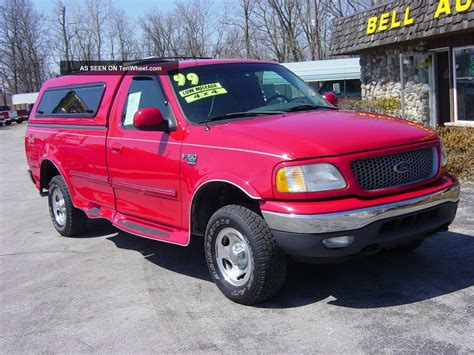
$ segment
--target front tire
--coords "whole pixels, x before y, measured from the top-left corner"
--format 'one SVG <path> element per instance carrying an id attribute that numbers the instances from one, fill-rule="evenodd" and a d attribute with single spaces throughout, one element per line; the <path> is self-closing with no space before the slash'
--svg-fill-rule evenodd
<path id="1" fill-rule="evenodd" d="M 282 288 L 286 275 L 286 256 L 277 246 L 268 226 L 261 216 L 249 209 L 239 205 L 228 205 L 216 211 L 209 220 L 206 231 L 205 240 L 205 250 L 208 267 L 214 281 L 223 294 L 228 298 L 238 303 L 249 305 L 260 303 L 272 297 Z"/>
<path id="2" fill-rule="evenodd" d="M 48 193 L 49 211 L 53 225 L 60 235 L 68 237 L 78 234 L 84 230 L 87 222 L 87 217 L 84 212 L 74 207 L 68 188 L 62 176 L 58 175 L 51 179 L 49 186 Z"/>

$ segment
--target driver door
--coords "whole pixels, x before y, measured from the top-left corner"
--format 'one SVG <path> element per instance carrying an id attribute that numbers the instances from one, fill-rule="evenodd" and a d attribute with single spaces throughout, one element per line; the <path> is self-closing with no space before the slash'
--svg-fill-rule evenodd
<path id="1" fill-rule="evenodd" d="M 123 80 L 112 115 L 107 145 L 107 154 L 112 185 L 116 196 L 116 208 L 121 214 L 180 229 L 181 225 L 180 181 L 179 177 L 180 169 L 181 136 L 177 130 L 159 128 L 145 131 L 136 129 L 133 123 L 133 116 L 139 109 L 154 107 L 160 110 L 167 126 L 174 126 L 174 119 L 161 85 L 157 76 L 138 75 L 134 76 L 128 75 Z"/>

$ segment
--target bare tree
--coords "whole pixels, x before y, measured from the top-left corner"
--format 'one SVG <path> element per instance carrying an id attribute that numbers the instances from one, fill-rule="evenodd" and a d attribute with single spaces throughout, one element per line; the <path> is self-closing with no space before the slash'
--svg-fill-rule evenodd
<path id="1" fill-rule="evenodd" d="M 281 37 L 286 44 L 288 53 L 284 53 L 289 60 L 298 61 L 302 59 L 302 52 L 299 39 L 300 29 L 299 31 L 300 26 L 299 19 L 297 15 L 298 9 L 298 2 L 301 0 L 268 0 L 270 6 L 273 14 L 278 20 L 277 26 L 278 26 Z"/>
<path id="2" fill-rule="evenodd" d="M 43 40 L 45 36 L 43 29 L 43 22 L 41 17 L 35 10 L 29 0 L 6 0 L 0 7 L 1 12 L 0 25 L 0 69 L 2 80 L 5 84 L 5 89 L 11 93 L 28 92 L 38 90 L 45 78 L 46 59 Z"/>
<path id="3" fill-rule="evenodd" d="M 110 23 L 110 50 L 112 59 L 114 59 L 114 47 L 116 42 L 118 50 L 118 59 L 124 61 L 132 59 L 137 53 L 136 43 L 134 33 L 129 19 L 124 10 L 112 8 L 110 11 L 110 15 L 109 19 Z"/>
<path id="4" fill-rule="evenodd" d="M 332 14 L 336 18 L 338 18 L 346 16 L 373 6 L 377 3 L 377 0 L 325 0 L 324 5 L 328 12 Z"/>
<path id="5" fill-rule="evenodd" d="M 51 57 L 56 58 L 56 62 L 65 61 L 68 69 L 70 68 L 71 62 L 74 58 L 72 52 L 73 41 L 75 34 L 72 30 L 74 23 L 71 23 L 69 16 L 69 8 L 63 0 L 58 0 L 56 3 L 54 16 L 50 21 L 49 37 L 48 41 L 51 49 Z"/>
<path id="6" fill-rule="evenodd" d="M 250 32 L 251 22 L 251 18 L 253 11 L 253 3 L 249 0 L 243 0 L 241 4 L 243 19 L 243 23 L 241 28 L 242 28 L 244 35 L 245 50 L 246 58 L 251 58 L 251 36 Z"/>
<path id="7" fill-rule="evenodd" d="M 210 29 L 211 14 L 211 4 L 209 0 L 190 0 L 192 1 L 176 3 L 176 15 L 178 16 L 184 37 L 184 47 L 183 49 L 186 54 L 192 56 L 206 56 L 206 45 L 212 36 Z"/>
<path id="8" fill-rule="evenodd" d="M 151 11 L 140 20 L 140 24 L 144 33 L 143 38 L 147 54 L 157 56 L 191 56 L 195 57 L 204 56 L 218 56 L 225 52 L 228 42 L 237 35 L 235 31 L 228 31 L 225 27 L 225 9 L 222 11 L 220 16 L 215 16 L 214 3 L 210 0 L 189 0 L 177 2 L 172 10 L 168 12 L 161 11 L 156 9 Z"/>
<path id="9" fill-rule="evenodd" d="M 56 10 L 46 23 L 29 0 L 2 0 L 0 19 L 0 81 L 4 93 L 36 90 L 50 72 L 48 60 L 58 61 L 115 59 L 128 60 L 145 56 L 196 56 L 241 57 L 261 59 L 274 59 L 281 62 L 324 59 L 329 57 L 329 47 L 333 21 L 340 17 L 346 16 L 374 5 L 380 0 L 243 0 L 229 0 L 223 5 L 215 0 L 177 0 L 169 12 L 151 8 L 136 24 L 124 10 L 114 8 L 112 0 L 56 0 Z M 136 34 L 135 25 L 141 28 L 141 35 Z"/>
<path id="10" fill-rule="evenodd" d="M 304 35 L 305 44 L 301 46 L 307 53 L 307 59 L 316 60 L 323 58 L 322 42 L 320 26 L 324 23 L 324 18 L 321 19 L 321 0 L 306 0 L 296 2 L 297 13 L 302 31 Z"/>
<path id="11" fill-rule="evenodd" d="M 178 55 L 177 52 L 181 46 L 182 39 L 180 37 L 180 28 L 175 16 L 169 13 L 167 13 L 154 9 L 147 14 L 139 21 L 143 31 L 142 41 L 145 47 L 144 55 L 147 56 L 162 56 L 161 57 Z"/>
<path id="12" fill-rule="evenodd" d="M 100 61 L 103 55 L 104 35 L 106 33 L 107 21 L 109 15 L 111 11 L 111 4 L 110 0 L 86 0 L 87 10 L 87 17 L 89 20 L 89 32 L 91 37 L 95 43 L 97 56 L 97 60 Z"/>

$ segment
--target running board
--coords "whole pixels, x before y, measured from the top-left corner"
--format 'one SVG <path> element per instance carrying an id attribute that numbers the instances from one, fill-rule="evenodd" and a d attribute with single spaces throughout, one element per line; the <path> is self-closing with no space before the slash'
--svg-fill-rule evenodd
<path id="1" fill-rule="evenodd" d="M 163 241 L 168 243 L 177 244 L 185 246 L 189 243 L 189 235 L 186 231 L 175 229 L 165 226 L 159 225 L 117 213 L 113 221 L 113 225 L 126 232 L 137 236 L 155 240 Z"/>
<path id="2" fill-rule="evenodd" d="M 101 210 L 100 208 L 94 207 L 95 208 L 91 208 L 87 210 L 86 209 L 86 213 L 89 218 L 98 218 L 96 217 L 100 216 Z"/>
<path id="3" fill-rule="evenodd" d="M 170 233 L 164 232 L 164 231 L 147 226 L 140 224 L 127 220 L 123 220 L 118 223 L 118 226 L 124 229 L 131 230 L 137 233 L 144 235 L 151 236 L 157 238 L 168 238 L 170 237 Z"/>

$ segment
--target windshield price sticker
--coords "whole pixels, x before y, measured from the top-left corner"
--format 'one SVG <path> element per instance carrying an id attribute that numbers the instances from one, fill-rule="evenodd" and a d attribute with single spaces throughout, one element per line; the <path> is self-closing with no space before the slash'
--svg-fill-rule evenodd
<path id="1" fill-rule="evenodd" d="M 187 103 L 191 103 L 195 101 L 203 99 L 209 97 L 227 93 L 227 90 L 223 88 L 216 88 L 218 89 L 213 89 L 205 91 L 200 92 L 186 97 L 184 98 Z"/>
<path id="2" fill-rule="evenodd" d="M 180 73 L 173 75 L 173 79 L 177 84 L 179 86 L 185 86 L 186 84 L 186 80 L 188 80 L 191 84 L 192 85 L 198 85 L 199 83 L 199 76 L 195 73 L 189 73 L 185 75 L 181 73 Z"/>
<path id="3" fill-rule="evenodd" d="M 179 93 L 181 97 L 185 97 L 202 91 L 206 91 L 211 89 L 215 89 L 222 88 L 222 85 L 218 82 L 214 83 L 206 84 L 194 87 L 179 91 Z"/>
<path id="4" fill-rule="evenodd" d="M 179 91 L 179 95 L 184 98 L 187 103 L 190 103 L 202 99 L 209 97 L 227 93 L 227 89 L 223 88 L 221 84 L 217 82 L 218 83 L 214 83 L 206 84 L 183 90 Z"/>

